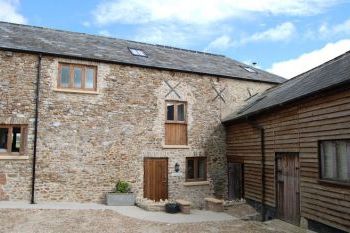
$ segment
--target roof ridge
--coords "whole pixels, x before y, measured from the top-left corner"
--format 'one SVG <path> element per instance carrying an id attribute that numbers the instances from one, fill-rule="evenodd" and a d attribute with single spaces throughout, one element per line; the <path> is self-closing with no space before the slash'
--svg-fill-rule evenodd
<path id="1" fill-rule="evenodd" d="M 178 50 L 189 52 L 201 54 L 212 56 L 226 57 L 225 55 L 210 53 L 196 50 L 184 49 L 176 47 L 164 45 L 154 44 L 155 46 L 169 49 Z"/>
<path id="2" fill-rule="evenodd" d="M 81 32 L 72 31 L 47 27 L 39 26 L 24 24 L 2 21 L 0 19 L 0 23 L 6 24 L 10 24 L 24 27 L 42 29 L 60 32 L 71 33 L 97 37 L 100 38 L 105 38 L 130 42 L 135 43 L 147 45 L 154 46 L 162 48 L 170 49 L 188 52 L 206 55 L 210 56 L 225 57 L 227 57 L 225 55 L 210 53 L 195 50 L 185 49 L 180 48 L 171 46 L 156 44 L 149 43 L 137 41 L 126 39 L 124 39 L 113 37 L 101 35 L 92 34 Z"/>

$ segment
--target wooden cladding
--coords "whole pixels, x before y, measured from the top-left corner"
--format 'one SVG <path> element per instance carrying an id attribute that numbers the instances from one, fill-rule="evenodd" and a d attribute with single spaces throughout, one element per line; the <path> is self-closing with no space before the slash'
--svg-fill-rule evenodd
<path id="1" fill-rule="evenodd" d="M 187 145 L 187 124 L 170 123 L 166 123 L 165 126 L 165 145 Z"/>
<path id="2" fill-rule="evenodd" d="M 299 179 L 300 181 L 299 157 L 298 153 L 276 153 L 276 179 L 277 201 L 277 214 L 279 218 L 287 222 L 297 225 L 299 225 L 300 215 L 300 202 Z"/>
<path id="3" fill-rule="evenodd" d="M 76 64 L 59 63 L 59 74 L 57 87 L 60 89 L 71 89 L 75 90 L 96 91 L 97 89 L 97 66 L 92 66 Z"/>
<path id="4" fill-rule="evenodd" d="M 165 145 L 187 145 L 187 111 L 186 104 L 185 102 L 175 101 L 167 101 L 166 104 L 166 110 L 165 133 Z"/>
<path id="5" fill-rule="evenodd" d="M 144 161 L 144 197 L 152 200 L 157 201 L 164 200 L 168 198 L 168 162 L 167 158 L 145 158 Z"/>
<path id="6" fill-rule="evenodd" d="M 299 153 L 300 175 L 300 216 L 349 232 L 350 228 L 350 187 L 343 182 L 337 182 L 324 179 L 320 180 L 322 165 L 320 158 L 322 150 L 318 142 L 327 141 L 348 140 L 350 136 L 350 90 L 345 90 L 336 90 L 322 93 L 315 97 L 310 98 L 279 108 L 272 112 L 261 114 L 255 118 L 256 122 L 265 129 L 265 201 L 268 206 L 277 207 L 278 202 L 283 203 L 278 197 L 276 175 L 277 165 L 275 165 L 276 154 L 290 152 Z M 261 185 L 261 150 L 259 130 L 254 127 L 249 122 L 243 121 L 227 126 L 227 158 L 229 162 L 244 163 L 244 198 L 260 202 L 262 194 Z M 329 177 L 345 177 L 345 162 L 341 163 L 341 172 L 332 168 L 337 164 L 333 161 L 345 161 L 344 157 L 339 156 L 323 165 L 329 168 L 325 175 Z M 339 150 L 345 150 L 345 145 L 338 145 Z"/>
<path id="7" fill-rule="evenodd" d="M 21 155 L 25 153 L 27 133 L 27 126 L 21 125 L 0 125 L 0 155 L 3 154 L 7 155 L 10 154 L 21 154 Z"/>
<path id="8" fill-rule="evenodd" d="M 242 163 L 228 163 L 228 196 L 229 200 L 239 200 L 244 197 L 243 182 L 243 167 L 244 167 Z"/>

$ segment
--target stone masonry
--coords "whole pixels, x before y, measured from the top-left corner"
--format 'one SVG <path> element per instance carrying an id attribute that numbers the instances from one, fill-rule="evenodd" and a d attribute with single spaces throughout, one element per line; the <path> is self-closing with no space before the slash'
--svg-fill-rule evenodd
<path id="1" fill-rule="evenodd" d="M 261 92 L 272 86 L 271 84 L 233 79 L 226 79 L 209 76 L 122 65 L 75 60 L 44 56 L 42 60 L 42 75 L 41 79 L 37 163 L 36 201 L 47 201 L 105 202 L 105 193 L 112 191 L 118 180 L 126 180 L 132 184 L 132 189 L 138 197 L 143 197 L 143 158 L 148 157 L 168 157 L 168 181 L 169 199 L 182 199 L 190 201 L 197 207 L 203 207 L 205 197 L 225 197 L 227 191 L 225 145 L 225 133 L 220 120 L 235 109 L 241 106 L 249 96 L 248 89 L 252 93 Z M 0 106 L 2 110 L 0 114 L 0 124 L 16 121 L 28 124 L 27 156 L 17 160 L 0 158 L 0 200 L 30 200 L 30 194 L 35 100 L 34 98 L 38 56 L 34 55 L 0 51 Z M 92 94 L 71 92 L 63 92 L 57 89 L 58 62 L 93 65 L 97 66 L 97 93 Z M 188 148 L 176 149 L 164 149 L 165 100 L 182 100 L 187 102 L 188 122 Z M 208 182 L 192 183 L 185 183 L 185 158 L 206 155 L 208 166 Z M 165 97 L 170 90 L 165 81 L 174 86 L 180 82 L 176 90 L 181 98 L 173 94 Z M 223 95 L 225 102 L 215 96 L 214 86 L 218 91 L 224 89 Z M 176 163 L 180 163 L 180 171 L 176 174 L 174 167 Z"/>

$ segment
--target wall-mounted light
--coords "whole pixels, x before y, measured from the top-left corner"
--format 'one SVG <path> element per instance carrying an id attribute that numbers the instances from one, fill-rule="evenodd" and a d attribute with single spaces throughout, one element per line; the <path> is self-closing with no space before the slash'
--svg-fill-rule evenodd
<path id="1" fill-rule="evenodd" d="M 179 172 L 180 168 L 180 167 L 179 163 L 176 163 L 175 166 L 175 172 Z"/>

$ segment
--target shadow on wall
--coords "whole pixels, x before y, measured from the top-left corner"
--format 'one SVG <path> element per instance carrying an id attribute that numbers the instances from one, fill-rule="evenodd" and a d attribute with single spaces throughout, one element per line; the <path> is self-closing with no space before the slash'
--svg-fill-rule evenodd
<path id="1" fill-rule="evenodd" d="M 226 137 L 225 130 L 224 126 L 221 124 L 217 124 L 212 131 L 212 134 L 209 135 L 204 142 L 204 147 L 205 155 L 207 155 L 208 171 L 209 175 L 213 182 L 214 196 L 218 198 L 227 198 L 227 173 L 226 150 L 226 145 L 225 141 Z"/>

